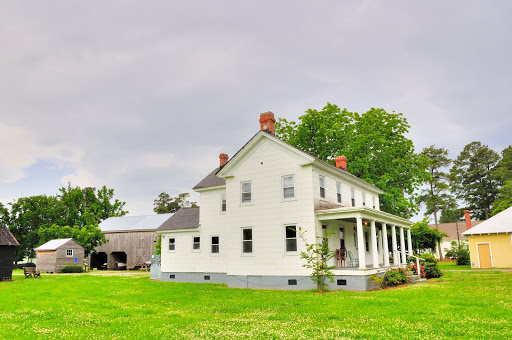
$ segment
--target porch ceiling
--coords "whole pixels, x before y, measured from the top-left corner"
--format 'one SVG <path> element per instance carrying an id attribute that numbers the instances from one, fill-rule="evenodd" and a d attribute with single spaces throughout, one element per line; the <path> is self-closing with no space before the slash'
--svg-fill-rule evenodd
<path id="1" fill-rule="evenodd" d="M 339 208 L 318 210 L 314 213 L 319 221 L 335 220 L 340 219 L 360 218 L 373 220 L 390 225 L 409 227 L 414 223 L 411 221 L 389 213 L 367 207 L 341 207 Z"/>

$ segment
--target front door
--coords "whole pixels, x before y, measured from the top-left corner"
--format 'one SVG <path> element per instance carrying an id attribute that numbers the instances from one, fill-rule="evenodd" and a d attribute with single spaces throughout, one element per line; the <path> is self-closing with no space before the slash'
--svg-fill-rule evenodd
<path id="1" fill-rule="evenodd" d="M 479 262 L 480 268 L 491 268 L 492 266 L 491 260 L 490 245 L 489 243 L 485 243 L 483 244 L 479 244 L 477 245 L 478 249 Z"/>

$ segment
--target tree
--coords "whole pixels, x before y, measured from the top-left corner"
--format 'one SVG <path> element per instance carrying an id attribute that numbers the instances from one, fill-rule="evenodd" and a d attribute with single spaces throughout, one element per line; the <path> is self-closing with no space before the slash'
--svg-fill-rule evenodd
<path id="1" fill-rule="evenodd" d="M 87 256 L 94 251 L 96 247 L 100 246 L 107 241 L 104 234 L 98 226 L 97 224 L 87 224 L 83 226 L 61 226 L 54 224 L 50 226 L 44 226 L 39 229 L 38 232 L 40 240 L 40 244 L 44 244 L 44 243 L 54 239 L 72 238 L 85 249 L 85 256 Z"/>
<path id="2" fill-rule="evenodd" d="M 501 158 L 496 165 L 493 170 L 493 172 L 496 177 L 501 183 L 505 183 L 512 180 L 512 144 L 502 151 Z"/>
<path id="3" fill-rule="evenodd" d="M 493 203 L 493 208 L 492 215 L 494 216 L 499 213 L 507 209 L 512 206 L 512 180 L 508 181 L 506 184 L 499 189 L 498 199 Z"/>
<path id="4" fill-rule="evenodd" d="M 466 203 L 468 209 L 471 210 L 474 216 L 479 219 L 488 219 L 491 209 L 491 205 L 497 198 L 499 185 L 499 181 L 493 173 L 493 169 L 501 157 L 494 151 L 487 146 L 483 145 L 479 142 L 471 142 L 465 146 L 455 161 L 450 171 L 451 186 L 459 199 L 463 199 Z"/>
<path id="5" fill-rule="evenodd" d="M 441 169 L 447 167 L 451 164 L 451 160 L 448 157 L 448 150 L 441 148 L 436 148 L 434 144 L 426 148 L 424 148 L 421 153 L 423 155 L 428 159 L 428 168 L 429 176 L 425 183 L 428 187 L 421 191 L 421 194 L 417 198 L 419 204 L 424 204 L 426 208 L 425 217 L 433 214 L 436 227 L 438 230 L 438 212 L 445 207 L 447 206 L 454 200 L 447 192 L 449 188 L 448 179 L 449 181 L 448 174 L 442 171 Z M 440 260 L 443 259 L 440 242 L 438 245 L 438 251 L 440 255 Z"/>
<path id="6" fill-rule="evenodd" d="M 316 236 L 317 240 L 320 239 L 320 242 L 308 243 L 304 232 L 299 229 L 300 233 L 299 234 L 300 238 L 305 242 L 306 250 L 301 252 L 301 259 L 307 260 L 303 267 L 313 270 L 310 276 L 312 281 L 317 285 L 317 289 L 320 293 L 324 292 L 327 285 L 326 280 L 329 280 L 331 283 L 334 282 L 334 274 L 331 270 L 337 267 L 328 265 L 328 261 L 334 257 L 335 253 L 330 248 L 328 242 L 329 236 L 334 234 L 334 230 L 328 231 L 323 229 L 323 234 L 321 238 Z"/>
<path id="7" fill-rule="evenodd" d="M 305 115 L 299 117 L 299 123 L 289 122 L 285 119 L 278 119 L 276 126 L 276 135 L 283 140 L 305 152 L 333 164 L 336 155 L 345 155 L 348 159 L 348 169 L 351 173 L 383 190 L 380 200 L 381 210 L 403 217 L 407 217 L 417 210 L 416 202 L 410 197 L 427 176 L 425 158 L 414 153 L 414 145 L 405 135 L 409 129 L 407 121 L 402 114 L 389 113 L 382 109 L 373 108 L 363 114 L 353 113 L 340 109 L 335 105 L 329 103 L 320 111 L 311 109 L 307 110 Z"/>
<path id="8" fill-rule="evenodd" d="M 197 207 L 197 202 L 191 202 L 187 199 L 190 197 L 190 193 L 181 193 L 176 197 L 172 197 L 168 194 L 164 192 L 159 194 L 158 198 L 154 200 L 154 210 L 157 214 L 172 213 L 177 212 L 180 208 L 189 207 Z"/>
<path id="9" fill-rule="evenodd" d="M 439 221 L 441 223 L 450 223 L 462 221 L 464 220 L 463 208 L 458 207 L 455 202 L 451 202 L 450 204 L 442 209 L 441 214 Z"/>
<path id="10" fill-rule="evenodd" d="M 418 254 L 425 250 L 433 253 L 436 251 L 437 245 L 441 242 L 443 237 L 447 237 L 448 235 L 442 232 L 437 229 L 431 228 L 430 229 L 428 221 L 425 217 L 421 222 L 416 222 L 411 228 L 411 239 L 413 248 L 416 254 Z"/>

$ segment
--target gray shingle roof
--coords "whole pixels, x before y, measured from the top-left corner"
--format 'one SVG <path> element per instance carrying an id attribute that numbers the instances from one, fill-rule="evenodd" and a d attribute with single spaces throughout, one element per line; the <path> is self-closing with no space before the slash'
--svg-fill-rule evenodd
<path id="1" fill-rule="evenodd" d="M 483 222 L 477 226 L 474 227 L 464 232 L 463 235 L 493 234 L 496 233 L 512 233 L 512 207 L 509 208 Z"/>
<path id="2" fill-rule="evenodd" d="M 226 182 L 225 179 L 220 177 L 216 176 L 216 174 L 220 169 L 220 167 L 218 167 L 215 169 L 195 186 L 193 187 L 194 191 L 196 189 L 211 187 L 225 185 Z"/>
<path id="3" fill-rule="evenodd" d="M 466 231 L 466 221 L 459 221 L 461 222 L 446 223 L 442 223 L 438 224 L 438 229 L 442 232 L 446 233 L 449 236 L 443 238 L 443 241 L 447 241 L 464 240 L 468 238 L 461 234 Z M 472 228 L 484 221 L 472 221 Z M 429 227 L 433 229 L 436 228 L 435 224 L 430 224 Z M 459 237 L 456 236 L 458 231 Z"/>
<path id="4" fill-rule="evenodd" d="M 72 238 L 67 238 L 65 239 L 56 239 L 49 241 L 35 249 L 36 251 L 47 250 L 55 250 L 62 246 L 68 242 L 72 240 Z"/>
<path id="5" fill-rule="evenodd" d="M 7 227 L 0 227 L 0 246 L 19 246 L 19 244 L 16 239 L 12 234 Z"/>
<path id="6" fill-rule="evenodd" d="M 170 230 L 189 229 L 199 228 L 199 217 L 200 207 L 190 207 L 188 208 L 182 208 L 179 210 L 170 218 L 159 227 L 158 231 Z"/>
<path id="7" fill-rule="evenodd" d="M 166 221 L 174 214 L 168 213 L 166 214 L 147 215 L 141 216 L 129 216 L 111 217 L 105 220 L 99 224 L 99 228 L 104 232 L 119 232 L 142 231 L 140 230 L 149 231 L 155 231 Z"/>

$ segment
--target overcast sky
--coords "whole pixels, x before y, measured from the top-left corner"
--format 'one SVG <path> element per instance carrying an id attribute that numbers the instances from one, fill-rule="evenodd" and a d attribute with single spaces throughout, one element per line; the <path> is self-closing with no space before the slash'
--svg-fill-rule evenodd
<path id="1" fill-rule="evenodd" d="M 403 113 L 411 125 L 410 137 L 418 150 L 432 144 L 449 149 L 454 158 L 469 141 L 478 140 L 499 152 L 511 143 L 512 53 L 512 1 L 431 1 L 420 3 L 409 1 L 293 1 L 181 1 L 98 1 L 0 2 L 0 201 L 6 203 L 21 197 L 40 194 L 54 195 L 62 184 L 115 188 L 116 197 L 126 202 L 131 215 L 152 214 L 152 202 L 162 190 L 172 195 L 188 191 L 218 164 L 218 153 L 225 152 L 232 156 L 259 128 L 259 114 L 271 109 L 276 116 L 294 120 L 309 108 L 321 109 L 327 102 L 361 113 L 373 106 Z"/>

